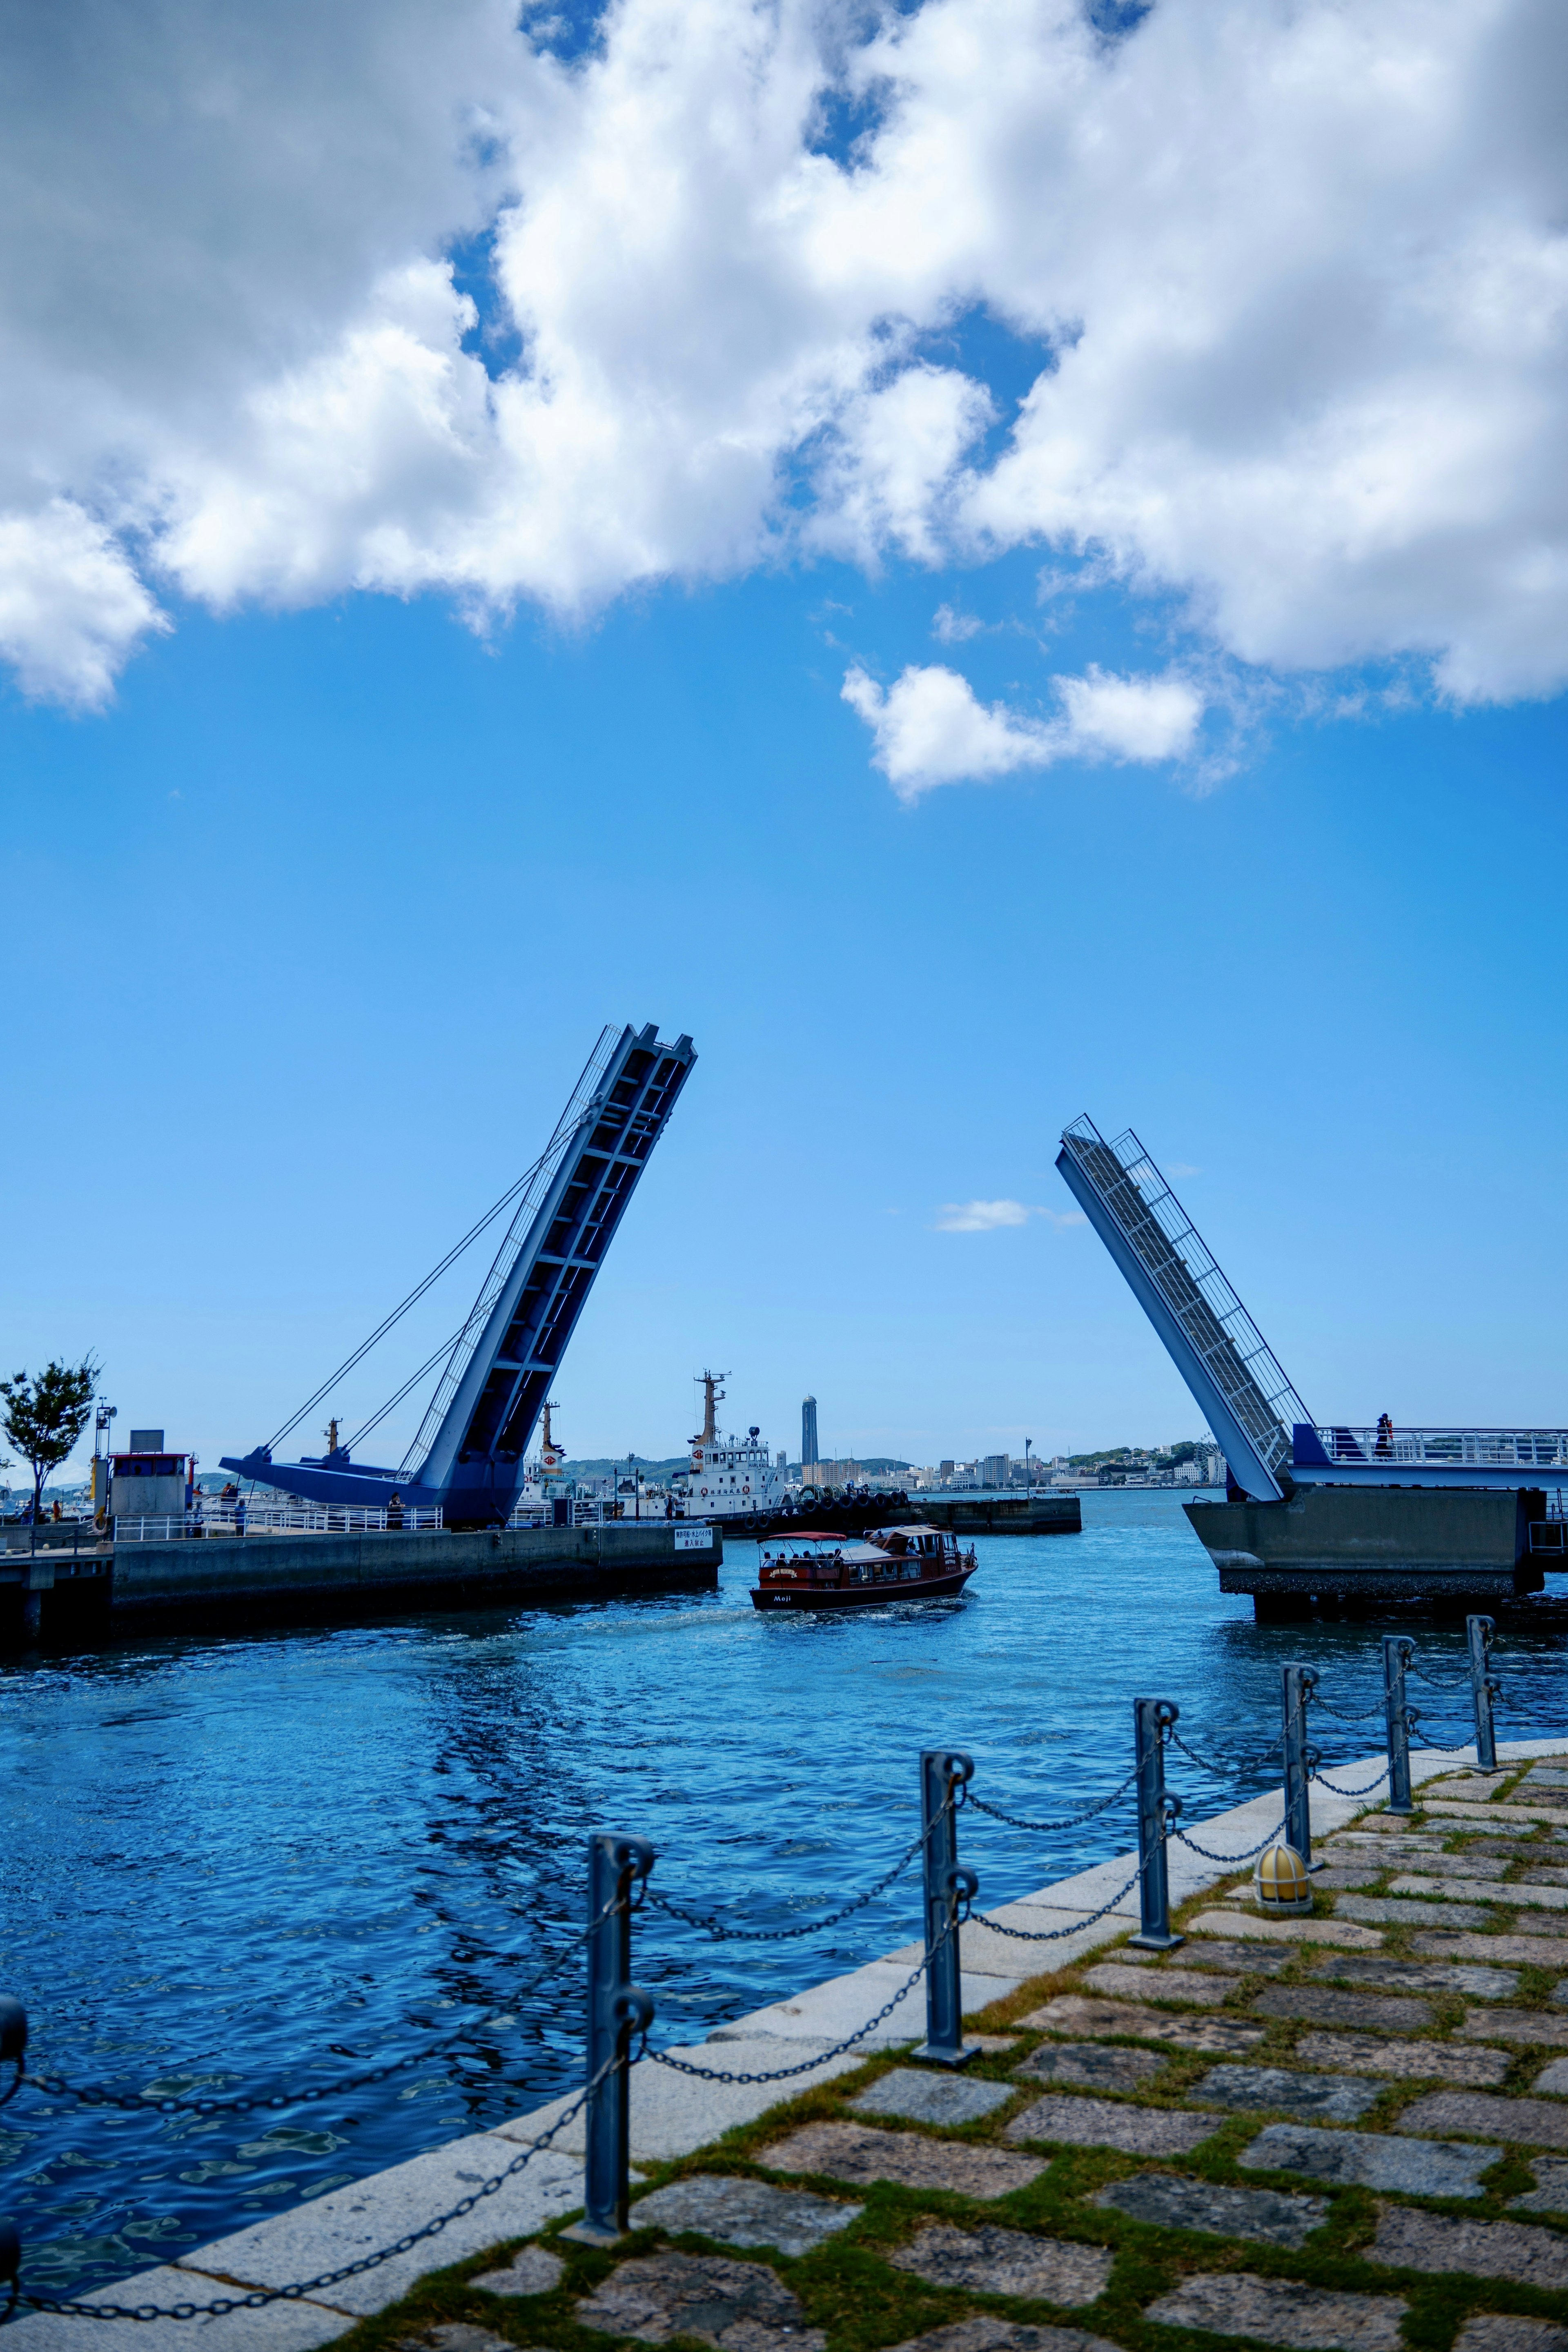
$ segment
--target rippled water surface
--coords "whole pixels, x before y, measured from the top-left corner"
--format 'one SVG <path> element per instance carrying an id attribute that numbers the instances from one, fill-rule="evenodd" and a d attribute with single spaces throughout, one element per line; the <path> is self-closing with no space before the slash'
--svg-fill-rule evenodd
<path id="1" fill-rule="evenodd" d="M 1184 1735 L 1230 1774 L 1208 1779 L 1183 1759 L 1172 1778 L 1198 1819 L 1278 1780 L 1279 1665 L 1299 1656 L 1324 1668 L 1324 1693 L 1352 1710 L 1376 1700 L 1377 1628 L 1254 1625 L 1248 1601 L 1225 1599 L 1173 1496 L 1087 1496 L 1080 1538 L 978 1539 L 982 1569 L 964 1601 L 902 1605 L 850 1618 L 761 1617 L 749 1605 L 755 1547 L 731 1546 L 717 1592 L 419 1618 L 371 1628 L 163 1640 L 72 1658 L 15 1660 L 0 1678 L 0 1763 L 7 1792 L 2 1989 L 26 2000 L 37 2067 L 122 2091 L 299 2088 L 398 2056 L 419 2060 L 378 2086 L 307 2106 L 216 2118 L 89 2111 L 26 2091 L 0 2114 L 10 2211 L 25 2236 L 27 2280 L 42 2292 L 102 2282 L 529 2106 L 579 2080 L 584 1839 L 596 1827 L 645 1834 L 659 1850 L 654 1885 L 741 1924 L 798 1927 L 879 1877 L 915 1832 L 919 1748 L 952 1742 L 974 1755 L 978 1795 L 1037 1819 L 1109 1793 L 1130 1769 L 1132 1696 L 1175 1699 Z M 658 1999 L 657 2039 L 689 2041 L 766 2000 L 877 1956 L 919 1930 L 914 1872 L 847 1923 L 775 1945 L 725 1945 L 647 1910 L 636 1922 L 636 1971 Z M 1075 1833 L 1038 1837 L 966 1814 L 961 1851 L 981 1874 L 983 1906 L 1016 1896 L 1134 1843 L 1125 1799 Z M 1529 1730 L 1560 1720 L 1561 1635 L 1519 1633 L 1503 1661 Z M 1329 1764 L 1378 1748 L 1377 1723 L 1322 1732 Z M 1450 1678 L 1461 1665 L 1460 1633 L 1420 1632 L 1421 1658 Z M 1463 1699 L 1432 1696 L 1434 1734 L 1464 1738 Z M 521 1990 L 555 1952 L 560 1973 L 531 1998 Z"/>

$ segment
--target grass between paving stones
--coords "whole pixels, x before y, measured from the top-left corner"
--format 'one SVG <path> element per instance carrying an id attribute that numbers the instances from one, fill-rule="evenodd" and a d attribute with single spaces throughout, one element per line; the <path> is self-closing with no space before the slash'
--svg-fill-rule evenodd
<path id="1" fill-rule="evenodd" d="M 468 2282 L 508 2258 L 518 2240 L 433 2274 L 401 2303 L 342 2338 L 344 2352 L 384 2352 L 443 2321 L 464 2320 L 540 2352 L 608 2352 L 619 2340 L 581 2327 L 573 2307 L 626 2257 L 668 2247 L 768 2263 L 802 2300 L 806 2325 L 826 2330 L 830 2352 L 875 2352 L 974 2313 L 1085 2329 L 1140 2352 L 1215 2352 L 1215 2336 L 1152 2325 L 1143 2307 L 1190 2273 L 1243 2271 L 1332 2291 L 1402 2295 L 1409 2305 L 1404 2333 L 1413 2352 L 1448 2352 L 1458 2326 L 1477 2310 L 1559 2319 L 1568 2316 L 1568 2295 L 1471 2275 L 1394 2270 L 1368 2261 L 1380 2201 L 1368 2190 L 1241 2168 L 1237 2159 L 1277 2111 L 1226 2116 L 1191 2157 L 1158 2161 L 1117 2151 L 1006 2141 L 1002 2127 L 1036 2098 L 1070 2088 L 1017 2074 L 1019 2063 L 1051 2037 L 1022 2022 L 1057 1994 L 1094 1992 L 1084 1973 L 1122 1948 L 1110 1946 L 1028 1982 L 970 2023 L 1016 2036 L 1011 2051 L 980 2054 L 965 2073 L 1010 2084 L 1016 2097 L 972 2124 L 944 2128 L 904 2117 L 857 2116 L 847 2103 L 894 2067 L 910 2063 L 906 2053 L 879 2053 L 850 2074 L 800 2095 L 684 2159 L 643 2168 L 649 2189 L 707 2171 L 760 2179 L 864 2206 L 850 2228 L 799 2259 L 688 2234 L 635 2230 L 612 2255 L 561 2238 L 562 2222 L 538 2234 L 568 2265 L 562 2284 L 550 2296 L 492 2298 Z M 947 2143 L 1004 2146 L 1045 2160 L 1035 2182 L 999 2200 L 770 2170 L 765 2151 L 803 2124 L 837 2120 Z M 932 2286 L 886 2262 L 929 2221 L 973 2227 L 989 2223 L 1110 2250 L 1115 2260 L 1105 2293 L 1093 2305 L 1074 2307 Z M 1274 2189 L 1323 2199 L 1326 2217 L 1303 2251 L 1145 2223 L 1089 2201 L 1107 2184 L 1153 2170 L 1231 2188 Z M 1158 2052 L 1163 2072 L 1133 2094 L 1097 2088 L 1088 2095 L 1143 2109 L 1180 2109 L 1197 2100 L 1202 2078 L 1216 2063 L 1296 2066 L 1295 2045 L 1310 2021 L 1259 2018 L 1261 2041 L 1237 2060 L 1093 2031 L 1092 2039 Z M 1265 1984 L 1332 1986 L 1331 1947 L 1295 1948 L 1279 1974 L 1230 1977 L 1223 2006 L 1200 2011 L 1160 1997 L 1161 1961 L 1144 1966 L 1138 2003 L 1189 2017 L 1243 2018 Z M 1400 2205 L 1474 2220 L 1496 2219 L 1533 2180 L 1522 2155 L 1506 2150 L 1473 2200 L 1398 2197 Z M 1431 2083 L 1394 2082 L 1356 2126 L 1331 2127 L 1385 2132 Z M 1400 2031 L 1400 2041 L 1445 2038 L 1475 2003 L 1464 1995 L 1421 1993 L 1434 2011 L 1429 2027 Z M 1556 1970 L 1518 1965 L 1519 1990 L 1507 2007 L 1551 2009 Z M 1249 1889 L 1241 1874 L 1183 1905 L 1175 1926 Z M 1500 2092 L 1527 2091 L 1546 2053 L 1533 2049 L 1515 2054 Z M 1381 1956 L 1411 1958 L 1412 1926 L 1383 1930 Z M 1459 1851 L 1483 1832 L 1431 1817 Z M 670 2338 L 675 2352 L 708 2352 L 693 2339 Z M 1536 2216 L 1530 2225 L 1563 2238 L 1568 2230 Z M 1499 1926 L 1510 1916 L 1505 1888 L 1500 1885 Z M 1539 1852 L 1545 1831 L 1516 1843 Z"/>

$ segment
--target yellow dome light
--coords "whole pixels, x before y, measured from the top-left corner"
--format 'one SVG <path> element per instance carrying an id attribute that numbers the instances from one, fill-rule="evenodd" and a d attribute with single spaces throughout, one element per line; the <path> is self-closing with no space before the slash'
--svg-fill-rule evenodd
<path id="1" fill-rule="evenodd" d="M 1313 1895 L 1306 1865 L 1299 1852 L 1283 1843 L 1267 1848 L 1259 1857 L 1255 1871 L 1255 1892 L 1259 1909 L 1273 1915 L 1303 1915 L 1312 1912 Z"/>

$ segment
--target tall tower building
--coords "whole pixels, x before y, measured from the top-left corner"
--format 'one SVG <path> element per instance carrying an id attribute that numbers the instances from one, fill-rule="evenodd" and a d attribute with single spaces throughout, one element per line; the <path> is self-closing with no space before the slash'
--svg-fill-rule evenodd
<path id="1" fill-rule="evenodd" d="M 816 1400 L 809 1395 L 803 1400 L 802 1413 L 802 1459 L 803 1471 L 806 1471 L 819 1460 Z"/>

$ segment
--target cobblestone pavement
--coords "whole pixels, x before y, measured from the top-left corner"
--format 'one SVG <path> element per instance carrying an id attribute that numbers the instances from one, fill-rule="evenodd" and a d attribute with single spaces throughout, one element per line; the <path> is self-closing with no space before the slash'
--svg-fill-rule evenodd
<path id="1" fill-rule="evenodd" d="M 567 2241 L 551 2212 L 443 2289 L 446 2304 L 379 2326 L 374 2344 L 418 2352 L 574 2351 L 587 2330 L 607 2346 L 695 2339 L 726 2352 L 1139 2352 L 1218 2336 L 1312 2352 L 1568 2352 L 1568 1941 L 1542 1931 L 1540 1878 L 1560 1853 L 1568 1757 L 1425 1789 L 1412 1820 L 1370 1814 L 1326 1839 L 1310 1918 L 1262 1920 L 1246 1874 L 1205 1888 L 1175 1917 L 1190 1937 L 1169 1955 L 1100 1946 L 975 2009 L 976 2047 L 961 2073 L 888 2047 L 768 2111 L 759 2101 L 724 2136 L 674 2159 L 633 2196 L 630 2242 L 605 2254 Z"/>

